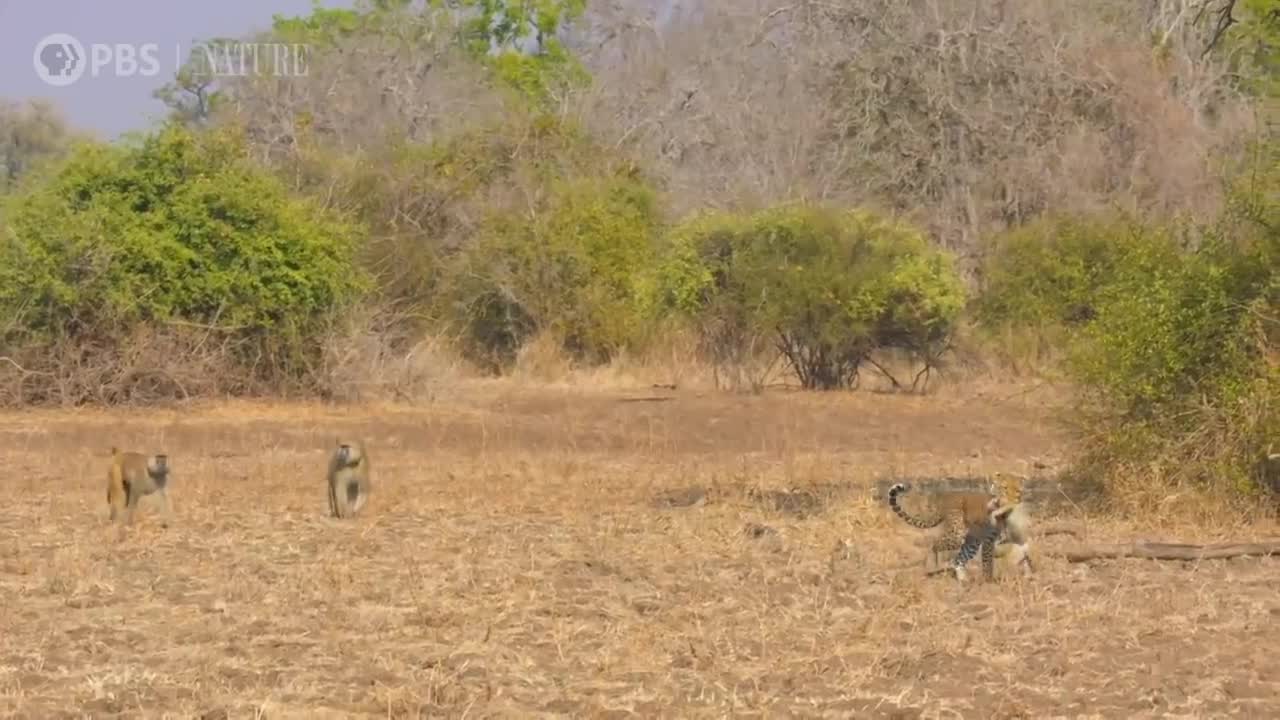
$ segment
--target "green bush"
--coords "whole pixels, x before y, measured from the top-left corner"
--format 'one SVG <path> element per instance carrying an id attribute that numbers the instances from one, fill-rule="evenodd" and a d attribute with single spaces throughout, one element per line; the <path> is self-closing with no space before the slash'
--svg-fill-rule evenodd
<path id="1" fill-rule="evenodd" d="M 173 126 L 147 137 L 137 148 L 83 144 L 67 160 L 6 201 L 7 234 L 0 243 L 0 307 L 9 343 L 71 341 L 102 347 L 123 330 L 140 323 L 179 321 L 217 326 L 244 341 L 246 356 L 275 362 L 276 369 L 299 370 L 317 350 L 316 336 L 326 316 L 366 287 L 366 276 L 353 262 L 358 229 L 314 203 L 290 197 L 280 182 L 250 161 L 238 136 L 229 132 L 193 134 Z"/>
<path id="2" fill-rule="evenodd" d="M 471 357 L 497 370 L 510 364 L 521 345 L 537 332 L 551 332 L 574 358 L 592 363 L 604 362 L 632 343 L 642 330 L 639 291 L 644 272 L 652 266 L 659 215 L 653 193 L 641 179 L 626 174 L 551 183 L 547 199 L 532 211 L 513 209 L 493 212 L 474 244 L 463 253 L 454 272 L 456 308 L 465 331 L 466 348 Z"/>
<path id="3" fill-rule="evenodd" d="M 350 210 L 370 232 L 361 252 L 361 262 L 377 273 L 380 298 L 425 322 L 456 319 L 448 301 L 457 300 L 450 265 L 488 230 L 481 220 L 494 215 L 529 213 L 529 197 L 543 197 L 553 185 L 577 178 L 592 178 L 630 169 L 616 162 L 574 124 L 532 111 L 517 108 L 499 120 L 428 143 L 396 142 L 358 154 L 345 155 L 309 139 L 304 143 L 306 163 L 300 173 L 308 178 L 309 189 Z"/>
<path id="4" fill-rule="evenodd" d="M 1067 370 L 1083 396 L 1077 419 L 1084 432 L 1080 465 L 1094 468 L 1111 489 L 1126 486 L 1149 491 L 1170 483 L 1192 482 L 1228 495 L 1252 494 L 1268 484 L 1264 459 L 1280 429 L 1280 296 L 1277 269 L 1280 256 L 1280 208 L 1276 201 L 1280 178 L 1273 156 L 1263 155 L 1258 167 L 1245 169 L 1230 189 L 1226 213 L 1204 226 L 1178 228 L 1194 239 L 1190 249 L 1179 249 L 1167 227 L 1124 224 L 1120 233 L 1089 220 L 1055 220 L 1053 224 L 1016 230 L 991 261 L 995 267 L 980 307 L 986 321 L 1012 323 L 1067 322 L 1069 310 L 1086 301 L 1092 318 L 1068 334 Z"/>
<path id="5" fill-rule="evenodd" d="M 1235 260 L 1217 248 L 1209 247 L 1160 263 L 1158 267 L 1144 267 L 1138 262 L 1097 293 L 1098 316 L 1071 350 L 1073 374 L 1087 392 L 1098 393 L 1130 419 L 1148 419 L 1157 411 L 1207 391 L 1224 398 L 1237 396 L 1255 358 L 1243 303 L 1256 292 L 1242 278 Z"/>
<path id="6" fill-rule="evenodd" d="M 656 280 L 657 308 L 678 310 L 697 322 L 712 353 L 719 357 L 732 356 L 761 334 L 771 335 L 805 388 L 843 388 L 855 382 L 859 368 L 877 348 L 900 348 L 926 361 L 935 356 L 948 337 L 964 302 L 963 289 L 949 256 L 930 248 L 921 232 L 862 211 L 839 211 L 818 207 L 800 206 L 769 209 L 749 216 L 715 213 L 695 218 L 676 229 Z"/>
<path id="7" fill-rule="evenodd" d="M 1178 250 L 1166 235 L 1152 233 L 1128 218 L 1103 216 L 1083 217 L 1051 215 L 1036 220 L 994 237 L 988 246 L 986 261 L 983 266 L 983 288 L 975 303 L 978 320 L 989 327 L 1005 325 L 1023 327 L 1082 326 L 1096 315 L 1099 292 L 1124 274 L 1141 273 L 1155 265 L 1173 262 Z"/>
<path id="8" fill-rule="evenodd" d="M 1170 483 L 1191 482 L 1227 495 L 1252 494 L 1266 486 L 1264 457 L 1280 431 L 1280 366 L 1267 364 L 1268 355 L 1275 363 L 1277 304 L 1266 296 L 1274 278 L 1258 273 L 1258 256 L 1212 238 L 1196 251 L 1182 256 L 1179 263 L 1144 276 L 1129 275 L 1102 291 L 1097 318 L 1072 344 L 1068 367 L 1084 398 L 1082 425 L 1086 430 L 1081 462 L 1098 466 L 1110 485 L 1132 483 L 1123 468 L 1142 468 L 1146 485 L 1158 478 Z"/>

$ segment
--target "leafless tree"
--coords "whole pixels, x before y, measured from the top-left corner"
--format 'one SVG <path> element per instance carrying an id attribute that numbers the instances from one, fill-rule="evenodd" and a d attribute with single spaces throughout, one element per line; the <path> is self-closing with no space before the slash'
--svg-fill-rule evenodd
<path id="1" fill-rule="evenodd" d="M 620 1 L 592 9 L 578 43 L 597 80 L 594 90 L 578 106 L 589 125 L 656 167 L 680 213 L 706 206 L 753 205 L 799 199 L 877 205 L 914 217 L 945 245 L 972 259 L 979 251 L 981 237 L 1049 210 L 1083 212 L 1119 207 L 1162 214 L 1211 210 L 1219 201 L 1216 161 L 1231 155 L 1252 122 L 1247 101 L 1231 91 L 1218 62 L 1184 39 L 1154 54 L 1149 41 L 1155 28 L 1178 32 L 1169 10 L 1107 0 L 1083 0 L 1068 6 L 1048 0 L 851 0 L 840 3 L 774 0 L 701 0 L 661 27 L 653 13 Z"/>
<path id="2" fill-rule="evenodd" d="M 41 161 L 62 155 L 77 138 L 90 136 L 84 133 L 72 130 L 56 107 L 47 101 L 33 99 L 24 103 L 0 100 L 0 192 Z"/>

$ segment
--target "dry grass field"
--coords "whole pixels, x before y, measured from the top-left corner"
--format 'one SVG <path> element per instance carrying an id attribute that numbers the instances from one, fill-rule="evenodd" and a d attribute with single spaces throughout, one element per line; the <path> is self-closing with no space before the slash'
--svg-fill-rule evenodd
<path id="1" fill-rule="evenodd" d="M 874 482 L 892 476 L 1029 471 L 1034 460 L 1058 467 L 1067 449 L 1044 404 L 1022 397 L 767 393 L 758 397 L 674 392 L 666 402 L 624 402 L 633 393 L 473 382 L 422 408 L 228 404 L 146 412 L 25 412 L 0 415 L 7 494 L 0 526 L 0 716 L 25 718 L 808 717 L 847 718 L 1280 717 L 1280 559 L 1245 559 L 1191 563 L 1124 560 L 1079 565 L 1041 554 L 1035 577 L 959 587 L 948 577 L 922 578 L 920 533 L 898 520 L 871 493 Z M 150 497 L 127 532 L 106 523 L 104 465 L 111 445 L 171 455 L 174 524 L 162 529 Z M 338 434 L 364 437 L 374 461 L 374 492 L 365 516 L 345 522 L 328 519 L 322 476 L 327 454 Z M 1157 537 L 1190 541 L 1268 536 L 1274 528 L 1144 524 L 1120 518 L 1075 516 L 1093 540 Z M 1057 537 L 1039 540 L 1039 550 L 1061 546 Z"/>

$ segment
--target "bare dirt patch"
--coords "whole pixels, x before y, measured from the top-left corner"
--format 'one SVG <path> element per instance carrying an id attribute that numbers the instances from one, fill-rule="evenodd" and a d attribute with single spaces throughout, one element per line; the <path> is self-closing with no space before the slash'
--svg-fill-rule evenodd
<path id="1" fill-rule="evenodd" d="M 662 403 L 620 403 L 616 394 L 479 384 L 438 405 L 418 409 L 228 404 L 144 413 L 14 413 L 0 416 L 9 504 L 0 524 L 0 711 L 14 717 L 552 717 L 793 716 L 816 717 L 1265 717 L 1280 713 L 1273 649 L 1280 646 L 1280 560 L 1246 559 L 1192 563 L 1119 560 L 1080 566 L 1040 556 L 1036 578 L 958 588 L 949 579 L 920 577 L 918 536 L 871 497 L 875 483 L 895 474 L 964 474 L 1058 462 L 1063 444 L 1043 408 L 993 399 L 911 398 L 862 394 L 677 397 Z M 171 454 L 176 524 L 164 530 L 146 501 L 136 526 L 124 534 L 106 524 L 104 461 L 111 444 Z M 376 465 L 370 512 L 352 523 L 326 519 L 323 462 L 336 435 L 364 436 Z M 1126 525 L 1077 518 L 1097 540 L 1131 538 Z M 1211 529 L 1183 530 L 1176 540 L 1214 540 Z"/>

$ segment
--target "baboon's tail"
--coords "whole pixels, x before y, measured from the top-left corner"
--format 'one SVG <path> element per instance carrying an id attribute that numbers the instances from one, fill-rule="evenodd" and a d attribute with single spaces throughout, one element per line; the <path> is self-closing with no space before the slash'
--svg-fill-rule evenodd
<path id="1" fill-rule="evenodd" d="M 888 503 L 891 509 L 900 517 L 909 524 L 917 528 L 928 529 L 935 527 L 942 523 L 944 519 L 940 513 L 934 520 L 925 520 L 914 517 L 901 508 L 898 502 L 898 495 L 908 490 L 906 483 L 896 483 L 888 489 Z"/>
<path id="2" fill-rule="evenodd" d="M 366 484 L 358 482 L 353 482 L 348 487 L 348 505 L 351 509 L 352 514 L 357 513 L 364 507 L 368 499 L 369 488 Z"/>
<path id="3" fill-rule="evenodd" d="M 120 453 L 118 448 L 114 446 L 111 448 L 112 460 L 108 473 L 107 500 L 108 504 L 114 504 L 116 495 L 123 491 L 123 480 L 120 462 Z"/>

